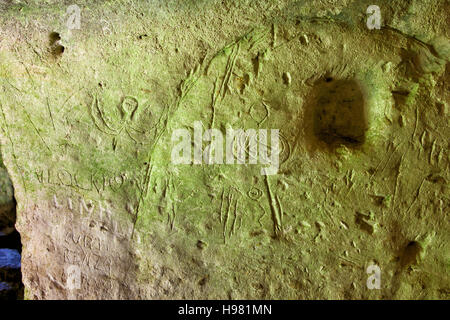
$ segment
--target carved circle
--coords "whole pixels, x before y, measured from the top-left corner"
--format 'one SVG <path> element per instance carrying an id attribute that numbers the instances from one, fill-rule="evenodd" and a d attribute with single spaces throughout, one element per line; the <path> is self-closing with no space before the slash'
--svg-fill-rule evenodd
<path id="1" fill-rule="evenodd" d="M 248 195 L 250 199 L 257 201 L 258 200 L 262 197 L 263 193 L 261 190 L 255 187 L 253 187 L 248 191 L 247 195 Z"/>

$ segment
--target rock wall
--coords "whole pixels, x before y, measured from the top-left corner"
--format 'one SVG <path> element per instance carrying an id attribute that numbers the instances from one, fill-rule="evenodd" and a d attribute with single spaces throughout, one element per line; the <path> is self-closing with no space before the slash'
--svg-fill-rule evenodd
<path id="1" fill-rule="evenodd" d="M 53 0 L 40 5 L 24 1 L 0 3 L 1 140 L 5 163 L 11 174 L 17 201 L 17 226 L 23 242 L 22 269 L 26 299 L 361 299 L 436 299 L 449 297 L 449 132 L 449 72 L 448 1 L 376 1 L 381 20 L 377 29 L 377 11 L 366 10 L 375 3 L 363 0 L 324 1 L 139 1 L 77 1 L 76 7 Z M 231 129 L 254 130 L 260 139 L 279 133 L 278 167 L 271 175 L 261 157 L 254 158 L 246 130 L 228 145 L 233 156 L 243 156 L 244 164 L 230 164 L 219 155 L 226 147 L 225 135 Z M 191 151 L 177 163 L 173 155 L 179 139 L 190 141 L 180 151 Z M 204 150 L 198 148 L 198 136 L 203 143 Z M 258 151 L 268 146 L 262 139 Z"/>

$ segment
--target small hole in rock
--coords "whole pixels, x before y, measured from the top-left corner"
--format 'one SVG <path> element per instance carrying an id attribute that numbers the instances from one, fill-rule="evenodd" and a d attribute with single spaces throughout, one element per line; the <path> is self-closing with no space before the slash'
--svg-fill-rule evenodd
<path id="1" fill-rule="evenodd" d="M 403 268 L 408 267 L 412 265 L 417 264 L 420 258 L 420 254 L 422 251 L 422 247 L 419 242 L 414 241 L 410 241 L 404 249 L 402 253 L 400 261 L 401 265 Z"/>
<path id="2" fill-rule="evenodd" d="M 49 36 L 49 44 L 51 53 L 55 56 L 58 56 L 65 52 L 65 47 L 60 43 L 61 38 L 60 34 L 56 32 L 52 32 Z"/>
<path id="3" fill-rule="evenodd" d="M 54 44 L 60 40 L 61 40 L 61 37 L 59 33 L 55 32 L 51 32 L 49 36 L 50 46 L 54 45 Z"/>

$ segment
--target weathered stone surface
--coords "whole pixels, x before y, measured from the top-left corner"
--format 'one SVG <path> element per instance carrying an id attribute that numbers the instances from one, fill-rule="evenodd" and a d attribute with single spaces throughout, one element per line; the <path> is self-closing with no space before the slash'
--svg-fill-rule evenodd
<path id="1" fill-rule="evenodd" d="M 27 299 L 75 299 L 252 298 L 272 299 L 353 298 L 449 298 L 449 146 L 448 2 L 440 1 L 377 1 L 382 14 L 382 28 L 371 30 L 366 26 L 368 1 L 241 1 L 150 1 L 82 2 L 80 29 L 67 30 L 67 7 L 54 0 L 45 5 L 3 4 L 0 17 L 1 137 L 5 163 L 11 175 L 18 207 L 18 227 L 23 243 L 22 269 Z M 171 160 L 173 130 L 186 129 L 192 134 L 197 121 L 206 129 L 274 129 L 280 129 L 280 166 L 276 175 L 261 175 L 262 164 L 176 165 Z M 381 268 L 381 289 L 369 290 L 367 269 L 373 263 Z"/>

